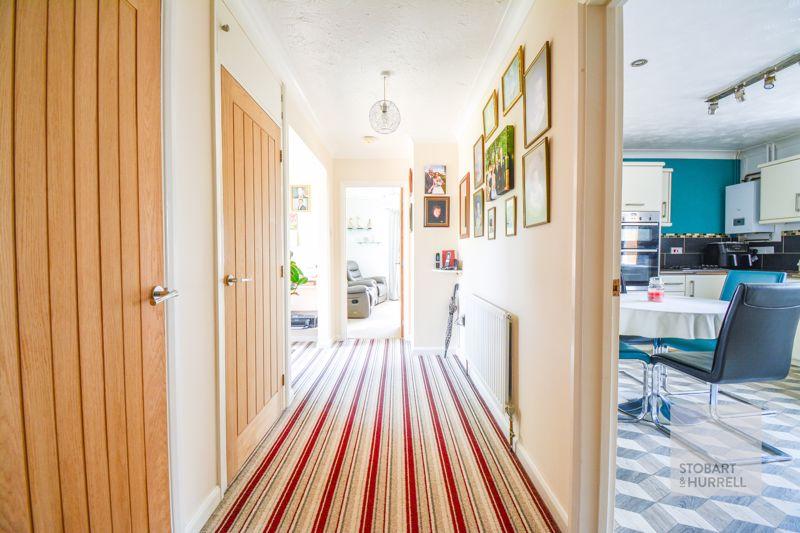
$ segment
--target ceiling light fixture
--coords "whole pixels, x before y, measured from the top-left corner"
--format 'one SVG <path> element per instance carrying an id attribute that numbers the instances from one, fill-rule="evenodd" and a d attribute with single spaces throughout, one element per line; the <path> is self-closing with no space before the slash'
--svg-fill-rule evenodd
<path id="1" fill-rule="evenodd" d="M 769 72 L 771 73 L 766 74 L 764 78 L 764 89 L 765 89 L 769 90 L 774 88 L 776 77 L 774 72 Z"/>
<path id="2" fill-rule="evenodd" d="M 648 60 L 644 58 L 640 58 L 635 60 L 631 62 L 631 66 L 634 67 L 640 67 L 646 65 L 648 62 Z"/>
<path id="3" fill-rule="evenodd" d="M 734 94 L 735 98 L 737 102 L 742 103 L 744 102 L 746 98 L 744 85 L 741 85 L 735 89 Z"/>
<path id="4" fill-rule="evenodd" d="M 378 139 L 374 136 L 368 135 L 366 135 L 362 137 L 363 142 L 366 144 L 371 144 L 376 142 Z"/>
<path id="5" fill-rule="evenodd" d="M 720 91 L 707 97 L 704 101 L 709 104 L 709 115 L 713 115 L 712 108 L 712 103 L 716 103 L 732 94 L 739 103 L 745 101 L 745 88 L 757 83 L 763 82 L 764 89 L 770 89 L 774 88 L 777 72 L 795 65 L 800 66 L 800 52 L 791 55 L 764 69 L 745 78 L 740 80 Z M 713 108 L 715 111 L 718 106 Z"/>
<path id="6" fill-rule="evenodd" d="M 719 106 L 719 105 L 718 101 L 714 100 L 714 101 L 709 102 L 708 109 L 708 115 L 715 115 L 716 112 Z"/>
<path id="7" fill-rule="evenodd" d="M 371 108 L 369 114 L 369 118 L 371 126 L 377 133 L 384 134 L 392 133 L 397 130 L 401 120 L 399 109 L 394 102 L 386 99 L 386 93 L 387 79 L 392 73 L 389 71 L 382 71 L 381 75 L 384 81 L 384 94 L 383 99 L 376 102 Z"/>

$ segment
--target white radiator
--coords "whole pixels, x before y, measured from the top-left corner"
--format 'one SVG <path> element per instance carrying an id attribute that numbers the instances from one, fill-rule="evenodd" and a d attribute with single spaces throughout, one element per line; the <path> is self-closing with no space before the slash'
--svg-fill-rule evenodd
<path id="1" fill-rule="evenodd" d="M 511 314 L 482 298 L 472 294 L 463 294 L 461 304 L 464 317 L 464 343 L 463 354 L 469 376 L 479 389 L 498 420 L 509 432 L 509 441 L 513 443 L 513 432 L 511 394 Z M 508 421 L 504 420 L 503 413 L 508 416 Z"/>

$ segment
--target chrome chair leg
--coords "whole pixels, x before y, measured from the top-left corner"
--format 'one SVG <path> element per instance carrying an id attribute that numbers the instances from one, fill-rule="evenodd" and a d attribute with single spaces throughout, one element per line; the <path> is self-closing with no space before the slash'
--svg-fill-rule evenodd
<path id="1" fill-rule="evenodd" d="M 661 422 L 658 416 L 660 393 L 661 374 L 665 369 L 660 363 L 653 366 L 651 382 L 653 394 L 650 409 L 653 424 L 656 429 L 670 439 L 674 439 L 699 456 L 711 462 L 728 464 L 743 465 L 762 464 L 791 461 L 792 457 L 785 452 L 761 440 L 749 435 L 741 430 L 725 422 L 719 414 L 718 407 L 718 397 L 720 393 L 718 385 L 710 385 L 708 407 L 710 417 L 715 424 L 749 442 L 760 446 L 761 450 L 768 455 L 754 458 L 750 458 L 733 461 L 721 461 L 687 439 L 673 432 Z"/>
<path id="2" fill-rule="evenodd" d="M 737 394 L 729 392 L 719 389 L 718 394 L 725 396 L 739 402 L 750 406 L 760 410 L 760 413 L 750 413 L 738 415 L 729 415 L 722 418 L 741 418 L 760 415 L 763 416 L 777 415 L 777 411 L 768 408 L 763 405 L 759 405 Z M 673 391 L 668 388 L 668 375 L 666 369 L 663 369 L 663 375 L 661 385 L 667 396 L 685 396 L 703 394 L 708 394 L 710 389 L 682 391 Z M 704 383 L 698 380 L 691 376 L 685 376 L 698 383 Z"/>
<path id="3" fill-rule="evenodd" d="M 649 394 L 648 385 L 648 378 L 649 366 L 646 362 L 639 360 L 643 367 L 643 379 L 640 380 L 623 371 L 627 375 L 628 375 L 638 382 L 641 382 L 643 386 L 642 395 L 642 405 L 639 413 L 635 416 L 618 407 L 618 422 L 629 422 L 633 423 L 642 421 L 648 413 Z"/>

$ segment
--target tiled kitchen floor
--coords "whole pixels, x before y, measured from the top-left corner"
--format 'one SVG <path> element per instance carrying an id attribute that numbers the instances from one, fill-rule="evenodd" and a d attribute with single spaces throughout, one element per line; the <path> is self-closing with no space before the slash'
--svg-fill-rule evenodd
<path id="1" fill-rule="evenodd" d="M 676 445 L 648 424 L 620 423 L 618 427 L 615 526 L 617 532 L 643 531 L 660 533 L 684 531 L 758 532 L 763 531 L 800 531 L 800 368 L 793 366 L 789 376 L 783 381 L 721 388 L 755 401 L 768 401 L 768 407 L 776 411 L 775 415 L 763 417 L 763 433 L 765 440 L 793 456 L 793 461 L 764 465 L 762 473 L 763 486 L 760 496 L 713 496 L 709 498 L 681 494 L 670 491 L 670 446 Z M 620 398 L 635 398 L 641 391 L 641 385 L 620 371 Z M 679 378 L 673 370 L 670 374 L 670 389 L 701 388 L 698 383 Z M 619 366 L 636 376 L 641 376 L 641 367 L 622 361 Z"/>

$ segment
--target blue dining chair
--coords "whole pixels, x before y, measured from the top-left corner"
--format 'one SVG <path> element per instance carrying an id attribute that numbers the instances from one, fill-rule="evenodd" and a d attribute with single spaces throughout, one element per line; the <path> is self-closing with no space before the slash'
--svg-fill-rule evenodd
<path id="1" fill-rule="evenodd" d="M 737 287 L 741 284 L 745 283 L 749 284 L 760 283 L 781 283 L 785 282 L 786 276 L 786 272 L 756 271 L 750 271 L 736 270 L 728 272 L 720 296 L 720 300 L 730 301 Z M 714 352 L 717 343 L 716 339 L 697 339 L 663 338 L 660 343 L 675 349 L 686 352 Z"/>

